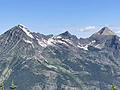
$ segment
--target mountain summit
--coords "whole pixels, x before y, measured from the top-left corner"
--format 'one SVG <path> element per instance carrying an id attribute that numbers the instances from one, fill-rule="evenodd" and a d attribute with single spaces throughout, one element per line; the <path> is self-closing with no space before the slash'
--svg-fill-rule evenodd
<path id="1" fill-rule="evenodd" d="M 89 38 L 94 39 L 98 39 L 100 40 L 105 39 L 103 40 L 109 39 L 115 35 L 114 31 L 113 33 L 112 30 L 107 27 L 103 27 L 102 29 L 95 33 Z"/>
<path id="2" fill-rule="evenodd" d="M 112 30 L 111 30 L 107 27 L 103 27 L 101 30 L 96 33 L 96 34 L 101 35 L 115 35 L 114 31 L 113 33 Z"/>
<path id="3" fill-rule="evenodd" d="M 67 36 L 68 37 L 73 36 L 67 31 L 66 31 L 63 33 L 59 35 L 65 37 Z"/>
<path id="4" fill-rule="evenodd" d="M 27 34 L 30 38 L 34 38 L 30 33 L 30 32 L 24 25 L 20 24 L 17 26 L 26 33 L 26 36 Z"/>

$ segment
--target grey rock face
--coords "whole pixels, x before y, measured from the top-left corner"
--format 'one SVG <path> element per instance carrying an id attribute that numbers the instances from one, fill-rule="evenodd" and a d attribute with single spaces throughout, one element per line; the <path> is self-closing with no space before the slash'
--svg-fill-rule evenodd
<path id="1" fill-rule="evenodd" d="M 119 89 L 120 85 L 120 81 L 119 83 L 120 77 L 120 59 L 119 61 L 120 53 L 120 38 L 114 34 L 111 30 L 106 27 L 103 28 L 98 32 L 92 35 L 91 37 L 84 39 L 80 38 L 79 40 L 76 36 L 72 35 L 68 32 L 63 33 L 59 35 L 53 36 L 55 35 L 45 35 L 37 33 L 31 33 L 26 27 L 22 25 L 18 25 L 9 30 L 0 36 L 0 79 L 4 79 L 5 89 L 9 90 L 9 86 L 12 80 L 14 80 L 14 81 L 17 86 L 16 90 L 111 90 L 111 85 L 114 81 Z"/>
<path id="2" fill-rule="evenodd" d="M 115 35 L 115 33 L 111 31 L 108 27 L 104 27 L 98 32 L 94 34 L 101 35 Z"/>

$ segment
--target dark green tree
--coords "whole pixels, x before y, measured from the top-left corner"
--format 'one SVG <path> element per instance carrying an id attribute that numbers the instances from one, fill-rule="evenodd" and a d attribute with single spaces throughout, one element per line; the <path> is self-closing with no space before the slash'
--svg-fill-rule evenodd
<path id="1" fill-rule="evenodd" d="M 112 90 L 118 90 L 113 82 L 112 86 Z"/>
<path id="2" fill-rule="evenodd" d="M 12 81 L 11 87 L 10 85 L 11 90 L 13 90 L 17 87 L 13 84 L 15 83 Z"/>
<path id="3" fill-rule="evenodd" d="M 1 90 L 5 90 L 4 89 L 3 79 L 0 84 L 0 86 Z"/>

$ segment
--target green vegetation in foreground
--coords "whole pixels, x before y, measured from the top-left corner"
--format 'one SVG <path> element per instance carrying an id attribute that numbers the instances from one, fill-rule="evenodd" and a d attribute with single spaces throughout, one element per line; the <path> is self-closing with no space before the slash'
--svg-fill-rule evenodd
<path id="1" fill-rule="evenodd" d="M 113 82 L 112 86 L 112 90 L 118 90 Z"/>
<path id="2" fill-rule="evenodd" d="M 12 79 L 12 82 L 10 86 L 10 88 L 11 90 L 15 90 L 16 87 Z M 3 79 L 0 84 L 0 90 L 4 90 L 4 84 Z M 112 90 L 118 90 L 116 87 L 116 86 L 113 82 L 112 86 Z"/>
<path id="3" fill-rule="evenodd" d="M 4 84 L 3 79 L 0 84 L 0 90 L 4 90 Z M 12 89 L 10 90 L 15 90 L 16 86 L 15 87 L 13 80 L 10 87 Z"/>

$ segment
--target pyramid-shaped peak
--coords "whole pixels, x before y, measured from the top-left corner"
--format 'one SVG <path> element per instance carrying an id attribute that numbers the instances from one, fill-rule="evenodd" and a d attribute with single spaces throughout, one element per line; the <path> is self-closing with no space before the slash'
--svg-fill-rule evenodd
<path id="1" fill-rule="evenodd" d="M 98 35 L 115 35 L 114 31 L 113 33 L 112 30 L 107 27 L 103 27 L 100 31 L 97 32 Z"/>
<path id="2" fill-rule="evenodd" d="M 66 31 L 63 33 L 59 35 L 66 36 L 71 36 L 71 34 L 67 31 Z"/>
<path id="3" fill-rule="evenodd" d="M 34 38 L 30 32 L 24 25 L 20 24 L 16 27 L 18 27 L 28 35 L 29 37 Z"/>

